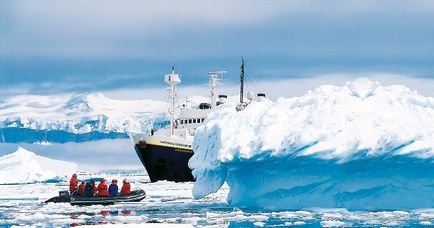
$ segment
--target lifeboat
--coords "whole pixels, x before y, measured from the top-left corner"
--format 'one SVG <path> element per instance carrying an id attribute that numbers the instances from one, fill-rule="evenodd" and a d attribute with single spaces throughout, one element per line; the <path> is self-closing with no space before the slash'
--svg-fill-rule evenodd
<path id="1" fill-rule="evenodd" d="M 90 197 L 74 196 L 70 195 L 68 191 L 60 191 L 59 196 L 53 197 L 45 201 L 45 203 L 69 203 L 72 205 L 84 206 L 95 205 L 109 205 L 117 203 L 134 202 L 139 202 L 145 198 L 146 198 L 146 194 L 144 190 L 136 190 L 131 192 L 129 195 L 121 195 L 119 194 L 115 196 L 100 197 L 96 196 L 94 197 Z"/>

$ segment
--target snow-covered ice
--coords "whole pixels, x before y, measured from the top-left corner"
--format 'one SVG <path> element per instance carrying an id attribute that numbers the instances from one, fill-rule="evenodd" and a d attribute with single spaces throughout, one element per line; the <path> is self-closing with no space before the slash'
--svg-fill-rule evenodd
<path id="1" fill-rule="evenodd" d="M 82 228 L 128 228 L 168 228 L 172 227 L 179 228 L 187 228 L 194 227 L 188 224 L 170 224 L 164 223 L 166 224 L 151 223 L 147 223 L 149 224 L 114 224 L 94 225 L 89 225 L 79 226 Z"/>
<path id="2" fill-rule="evenodd" d="M 198 200 L 193 199 L 192 193 L 193 183 L 177 183 L 164 181 L 149 183 L 149 177 L 143 172 L 124 172 L 112 171 L 92 173 L 78 173 L 80 178 L 103 177 L 109 180 L 114 178 L 119 180 L 126 176 L 130 181 L 133 188 L 141 188 L 146 190 L 147 196 L 142 202 L 110 205 L 104 206 L 99 205 L 83 207 L 62 203 L 58 204 L 44 204 L 43 201 L 68 188 L 68 182 L 56 183 L 41 183 L 17 185 L 0 185 L 0 227 L 4 226 L 55 227 L 66 227 L 78 225 L 99 225 L 106 224 L 110 226 L 137 227 L 141 225 L 145 227 L 169 227 L 173 224 L 185 224 L 180 227 L 191 225 L 195 227 L 272 227 L 308 226 L 321 227 L 330 227 L 334 226 L 353 227 L 412 226 L 424 225 L 428 226 L 434 223 L 434 209 L 386 211 L 350 211 L 343 209 L 332 209 L 308 208 L 301 210 L 285 210 L 279 211 L 267 210 L 241 209 L 228 205 L 226 199 L 228 192 L 228 186 L 224 185 L 218 192 Z M 36 195 L 37 199 L 31 199 L 27 197 Z"/>
<path id="3" fill-rule="evenodd" d="M 61 180 L 66 178 L 77 171 L 77 164 L 48 158 L 38 155 L 23 148 L 19 147 L 15 152 L 4 156 L 0 157 L 0 184 L 30 183 L 51 180 Z"/>
<path id="4" fill-rule="evenodd" d="M 237 112 L 233 104 L 222 105 L 208 117 L 204 125 L 197 129 L 193 147 L 195 153 L 189 164 L 197 180 L 193 190 L 194 197 L 199 198 L 216 191 L 226 182 L 230 189 L 228 200 L 231 205 L 241 207 L 273 209 L 299 209 L 309 207 L 324 207 L 329 208 L 342 207 L 350 209 L 400 209 L 429 208 L 434 206 L 434 98 L 423 96 L 402 85 L 382 86 L 378 83 L 365 78 L 360 78 L 343 86 L 324 85 L 300 97 L 288 98 L 280 98 L 275 103 L 268 100 L 261 102 L 254 102 L 241 112 Z M 323 224 L 339 224 L 334 218 Z"/>
<path id="5" fill-rule="evenodd" d="M 202 224 L 224 224 L 225 220 L 218 218 L 212 219 L 206 219 L 206 212 L 211 211 L 222 214 L 232 210 L 224 200 L 227 193 L 227 187 L 218 193 L 200 200 L 194 200 L 191 193 L 192 183 L 176 183 L 164 181 L 150 184 L 149 178 L 143 170 L 139 172 L 127 172 L 111 171 L 92 173 L 86 173 L 78 172 L 78 179 L 86 179 L 92 177 L 103 177 L 109 180 L 114 179 L 121 180 L 125 177 L 129 179 L 133 189 L 140 188 L 146 190 L 147 198 L 141 202 L 118 204 L 107 206 L 96 205 L 87 207 L 73 206 L 63 203 L 53 204 L 55 203 L 44 204 L 43 201 L 58 194 L 58 191 L 68 189 L 68 183 L 41 183 L 17 185 L 0 185 L 0 227 L 4 225 L 25 225 L 49 227 L 63 227 L 71 225 L 116 224 L 148 224 L 151 228 L 153 223 L 162 224 Z M 33 196 L 38 198 L 28 198 Z"/>
<path id="6" fill-rule="evenodd" d="M 167 102 L 146 99 L 140 100 L 118 100 L 109 98 L 100 93 L 87 93 L 70 96 L 65 95 L 53 96 L 21 95 L 7 98 L 4 100 L 0 101 L 0 127 L 5 133 L 0 132 L 0 142 L 8 141 L 13 142 L 32 141 L 36 142 L 46 140 L 46 137 L 51 137 L 59 141 L 58 137 L 68 137 L 63 133 L 78 134 L 84 134 L 93 132 L 106 133 L 114 133 L 125 134 L 130 132 L 135 133 L 140 133 L 148 131 L 152 128 L 161 125 L 166 121 L 165 114 Z M 38 131 L 55 131 L 51 134 L 58 134 L 58 136 L 53 136 L 50 134 L 37 134 Z M 19 134 L 15 138 L 10 134 Z M 22 137 L 30 138 L 27 140 Z"/>

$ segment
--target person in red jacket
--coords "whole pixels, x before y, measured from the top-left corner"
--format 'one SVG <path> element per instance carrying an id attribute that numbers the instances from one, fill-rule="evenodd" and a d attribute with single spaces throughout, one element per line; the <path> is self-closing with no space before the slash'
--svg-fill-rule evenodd
<path id="1" fill-rule="evenodd" d="M 129 195 L 131 192 L 131 188 L 130 184 L 127 179 L 124 179 L 123 181 L 123 185 L 121 189 L 121 195 Z"/>
<path id="2" fill-rule="evenodd" d="M 98 184 L 97 191 L 98 192 L 97 195 L 101 197 L 105 197 L 109 196 L 108 189 L 108 187 L 105 181 L 105 179 L 101 179 L 100 183 Z"/>
<path id="3" fill-rule="evenodd" d="M 83 196 L 84 195 L 85 185 L 86 184 L 85 181 L 82 181 L 78 188 L 78 189 L 80 196 Z"/>
<path id="4" fill-rule="evenodd" d="M 69 190 L 71 194 L 75 194 L 73 193 L 76 192 L 78 189 L 77 176 L 78 175 L 74 173 L 70 180 Z"/>

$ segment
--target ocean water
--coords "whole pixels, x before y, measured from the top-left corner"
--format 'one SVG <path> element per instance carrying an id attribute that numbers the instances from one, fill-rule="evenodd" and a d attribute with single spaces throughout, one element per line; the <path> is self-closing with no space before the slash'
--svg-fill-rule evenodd
<path id="1" fill-rule="evenodd" d="M 111 171 L 100 173 L 80 173 L 78 178 L 99 177 L 121 179 L 125 177 L 129 178 L 133 188 L 143 188 L 147 193 L 147 198 L 138 203 L 129 203 L 106 206 L 73 206 L 64 203 L 58 204 L 45 204 L 44 200 L 56 195 L 59 190 L 67 189 L 67 183 L 40 183 L 20 185 L 0 185 L 0 227 L 24 226 L 47 227 L 66 227 L 89 224 L 118 224 L 141 223 L 190 224 L 196 227 L 286 227 L 290 226 L 329 227 L 339 226 L 352 227 L 387 227 L 410 226 L 430 226 L 434 224 L 434 209 L 424 209 L 408 211 L 351 211 L 335 208 L 310 208 L 287 211 L 259 211 L 232 207 L 225 202 L 229 190 L 226 185 L 216 193 L 199 200 L 193 200 L 191 191 L 194 183 L 176 183 L 163 181 L 151 184 L 147 175 L 139 172 L 128 172 L 122 173 Z"/>

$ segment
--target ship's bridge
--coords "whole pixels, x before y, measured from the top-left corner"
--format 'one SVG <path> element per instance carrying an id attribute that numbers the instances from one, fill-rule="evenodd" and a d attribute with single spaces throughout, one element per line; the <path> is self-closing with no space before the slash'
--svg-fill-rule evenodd
<path id="1" fill-rule="evenodd" d="M 180 114 L 176 120 L 176 128 L 181 129 L 185 128 L 186 129 L 194 129 L 202 124 L 205 120 L 205 119 L 211 110 L 212 109 L 206 108 L 201 109 L 201 108 L 197 109 L 185 108 L 186 109 L 182 109 Z"/>

